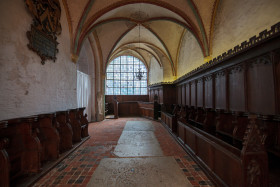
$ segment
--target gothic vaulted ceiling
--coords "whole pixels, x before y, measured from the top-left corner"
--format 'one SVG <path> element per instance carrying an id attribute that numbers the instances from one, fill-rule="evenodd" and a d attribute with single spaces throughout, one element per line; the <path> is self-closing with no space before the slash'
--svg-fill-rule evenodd
<path id="1" fill-rule="evenodd" d="M 202 54 L 206 57 L 211 54 L 211 47 L 212 29 L 219 0 L 62 0 L 68 21 L 71 40 L 71 50 L 73 57 L 78 57 L 84 41 L 93 38 L 98 41 L 98 45 L 99 54 L 103 54 L 101 59 L 104 66 L 109 61 L 118 56 L 123 55 L 132 55 L 142 60 L 149 66 L 149 60 L 153 57 L 157 60 L 160 66 L 163 66 L 162 62 L 167 61 L 171 68 L 173 75 L 176 76 L 176 69 L 180 46 L 183 35 L 187 32 L 191 32 L 195 37 L 201 48 Z"/>

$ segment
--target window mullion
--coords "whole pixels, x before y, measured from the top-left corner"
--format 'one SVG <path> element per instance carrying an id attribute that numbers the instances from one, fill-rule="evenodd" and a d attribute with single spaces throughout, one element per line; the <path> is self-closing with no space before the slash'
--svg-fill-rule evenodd
<path id="1" fill-rule="evenodd" d="M 112 81 L 112 87 L 108 88 L 106 87 L 106 91 L 108 95 L 108 90 L 111 89 L 110 93 L 114 95 L 117 94 L 135 95 L 136 93 L 141 95 L 145 93 L 147 94 L 147 86 L 142 87 L 142 82 L 144 82 L 144 80 L 140 80 L 136 79 L 135 74 L 136 72 L 137 74 L 137 68 L 139 69 L 142 67 L 144 67 L 143 71 L 147 71 L 143 64 L 140 60 L 132 56 L 120 56 L 112 61 L 109 65 L 110 69 L 111 69 L 109 73 L 112 77 L 113 78 L 108 78 L 108 73 L 106 70 L 106 86 L 107 84 L 108 80 Z M 147 72 L 145 74 L 146 81 L 146 85 L 148 84 L 147 73 Z M 132 71 L 129 71 L 128 68 L 129 66 L 132 67 Z M 125 71 L 124 70 L 123 64 L 127 67 Z M 129 85 L 128 87 L 130 81 L 131 83 L 131 88 Z M 146 91 L 142 90 L 142 89 L 146 88 Z M 127 76 L 129 75 L 133 76 L 131 77 Z M 137 62 L 139 64 L 136 64 L 136 60 Z M 117 75 L 118 73 L 118 78 L 116 77 Z M 123 91 L 126 90 L 126 92 Z M 138 86 L 139 83 L 139 88 Z"/>

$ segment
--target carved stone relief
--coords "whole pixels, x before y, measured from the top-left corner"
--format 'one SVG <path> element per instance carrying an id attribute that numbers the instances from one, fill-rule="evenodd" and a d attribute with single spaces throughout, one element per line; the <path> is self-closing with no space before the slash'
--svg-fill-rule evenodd
<path id="1" fill-rule="evenodd" d="M 61 23 L 60 25 L 61 9 L 59 0 L 25 0 L 26 5 L 33 18 L 33 22 L 31 26 L 31 31 L 28 31 L 27 34 L 29 41 L 28 47 L 35 52 L 41 57 L 41 63 L 44 64 L 47 59 L 53 60 L 55 62 L 56 58 L 56 54 L 58 53 L 57 45 L 58 45 L 57 39 L 57 35 L 61 35 Z"/>

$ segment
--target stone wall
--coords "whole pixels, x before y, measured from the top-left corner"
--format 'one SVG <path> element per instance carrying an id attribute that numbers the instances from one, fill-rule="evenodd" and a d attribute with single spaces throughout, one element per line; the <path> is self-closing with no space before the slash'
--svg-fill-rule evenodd
<path id="1" fill-rule="evenodd" d="M 149 79 L 149 84 L 153 84 L 158 83 L 163 81 L 163 68 L 160 67 L 160 66 L 154 57 L 152 57 L 150 62 Z"/>
<path id="2" fill-rule="evenodd" d="M 182 41 L 178 60 L 177 69 L 177 76 L 178 78 L 189 72 L 199 66 L 204 63 L 204 59 L 202 51 L 196 39 L 193 35 L 193 34 L 188 31 L 186 31 L 182 39 Z"/>
<path id="3" fill-rule="evenodd" d="M 61 16 L 62 32 L 58 39 L 59 44 L 58 47 L 59 51 L 55 64 L 51 61 L 47 60 L 45 65 L 41 65 L 41 58 L 27 47 L 28 41 L 26 34 L 30 29 L 32 18 L 27 9 L 23 0 L 1 0 L 0 3 L 0 50 L 0 112 L 0 120 L 31 115 L 45 113 L 74 108 L 77 106 L 76 90 L 76 64 L 72 63 L 70 57 L 70 43 L 68 26 L 66 16 L 62 2 L 60 2 L 62 12 Z"/>
<path id="4" fill-rule="evenodd" d="M 212 57 L 214 58 L 246 40 L 253 36 L 266 29 L 270 29 L 270 27 L 280 21 L 280 0 L 227 0 L 225 1 L 220 1 L 215 21 L 213 39 L 213 52 Z"/>

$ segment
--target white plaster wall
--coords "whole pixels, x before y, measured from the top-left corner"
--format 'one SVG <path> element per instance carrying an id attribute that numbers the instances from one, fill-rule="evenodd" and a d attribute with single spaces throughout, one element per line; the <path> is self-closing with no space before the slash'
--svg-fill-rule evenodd
<path id="1" fill-rule="evenodd" d="M 163 69 L 163 82 L 171 82 L 175 80 L 176 78 L 176 77 L 173 73 L 171 64 L 169 60 L 168 61 L 167 57 L 161 57 L 160 59 L 162 63 Z"/>
<path id="2" fill-rule="evenodd" d="M 92 45 L 95 62 L 95 76 L 96 78 L 95 83 L 95 88 L 94 92 L 95 92 L 96 105 L 95 109 L 96 107 L 95 117 L 96 121 L 100 121 L 104 120 L 105 116 L 105 72 L 104 74 L 106 68 L 105 65 L 102 60 L 103 59 L 102 52 L 103 51 L 99 51 L 98 43 L 100 43 L 97 41 L 98 37 L 93 37 L 93 34 L 90 36 L 92 40 Z"/>
<path id="3" fill-rule="evenodd" d="M 223 0 L 225 1 L 220 1 L 215 22 L 213 38 L 213 53 L 212 57 L 218 56 L 246 40 L 253 36 L 266 29 L 270 29 L 270 27 L 280 21 L 280 0 Z"/>
<path id="4" fill-rule="evenodd" d="M 55 63 L 48 60 L 45 65 L 41 65 L 41 58 L 27 47 L 28 41 L 26 33 L 30 28 L 32 22 L 32 18 L 27 9 L 23 0 L 1 0 L 0 5 L 0 79 L 0 120 L 31 115 L 58 111 L 73 108 L 77 106 L 76 91 L 76 65 L 70 61 L 70 43 L 68 26 L 62 2 L 60 2 L 62 10 L 61 18 L 62 32 L 58 39 L 59 44 L 58 46 L 59 52 Z"/>
<path id="5" fill-rule="evenodd" d="M 89 73 L 91 80 L 91 92 L 90 103 L 91 119 L 89 120 L 94 121 L 96 121 L 96 111 L 95 104 L 96 106 L 96 101 L 95 99 L 96 95 L 95 91 L 96 87 L 95 81 L 96 83 L 95 70 L 95 63 L 93 51 L 89 41 L 88 39 L 85 46 L 87 53 L 87 55 L 89 60 L 88 69 L 89 67 L 88 72 Z"/>
<path id="6" fill-rule="evenodd" d="M 81 49 L 81 50 L 77 64 L 77 69 L 82 72 L 88 75 L 90 79 L 90 86 L 89 84 L 90 90 L 90 95 L 89 104 L 87 108 L 88 118 L 89 121 L 96 121 L 96 117 L 95 98 L 95 65 L 93 52 L 89 40 L 85 40 L 85 41 Z"/>
<path id="7" fill-rule="evenodd" d="M 88 50 L 85 49 L 88 49 L 89 46 L 90 48 L 88 40 L 86 40 L 83 45 L 81 49 L 77 63 L 77 70 L 78 70 L 84 73 L 89 75 L 89 66 L 90 60 L 93 60 L 88 58 L 91 58 L 90 54 L 88 54 Z"/>
<path id="8" fill-rule="evenodd" d="M 204 59 L 203 54 L 199 45 L 196 39 L 193 35 L 193 34 L 188 31 L 186 31 L 182 39 L 181 47 L 180 49 L 177 67 L 177 76 L 178 78 L 189 72 L 204 63 Z"/>
<path id="9" fill-rule="evenodd" d="M 149 84 L 153 84 L 161 82 L 163 82 L 163 68 L 160 67 L 160 66 L 154 57 L 152 57 L 150 63 L 149 80 Z"/>

